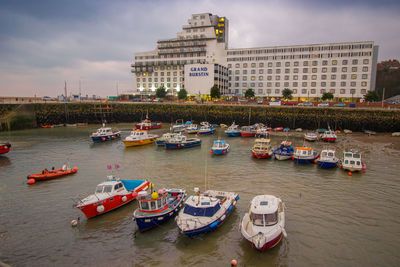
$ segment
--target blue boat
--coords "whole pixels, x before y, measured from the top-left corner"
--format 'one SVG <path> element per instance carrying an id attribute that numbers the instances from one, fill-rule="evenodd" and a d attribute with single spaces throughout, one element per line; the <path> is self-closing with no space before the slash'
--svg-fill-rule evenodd
<path id="1" fill-rule="evenodd" d="M 229 126 L 225 132 L 229 137 L 232 137 L 241 136 L 241 130 L 239 129 L 239 125 L 236 125 L 234 121 L 231 126 Z"/>
<path id="2" fill-rule="evenodd" d="M 198 138 L 187 138 L 186 136 L 182 135 L 177 135 L 165 141 L 165 145 L 166 149 L 181 149 L 188 148 L 201 145 L 201 140 Z"/>
<path id="3" fill-rule="evenodd" d="M 177 136 L 177 135 L 181 135 L 181 133 L 166 133 L 162 135 L 162 137 L 156 139 L 156 142 L 157 146 L 165 146 L 165 142 L 171 138 Z"/>
<path id="4" fill-rule="evenodd" d="M 196 187 L 195 192 L 197 195 L 190 196 L 185 202 L 185 208 L 179 212 L 179 214 L 176 218 L 177 225 L 181 232 L 190 237 L 209 232 L 214 230 L 221 226 L 231 213 L 236 204 L 239 197 L 237 193 L 212 190 L 207 190 L 202 195 Z"/>
<path id="5" fill-rule="evenodd" d="M 317 162 L 319 166 L 326 169 L 327 168 L 332 168 L 337 167 L 339 160 L 335 155 L 335 150 L 326 149 L 321 151 L 321 155 L 320 158 L 318 158 Z"/>
<path id="6" fill-rule="evenodd" d="M 97 142 L 113 140 L 118 139 L 121 137 L 121 133 L 119 130 L 110 128 L 111 127 L 105 127 L 105 124 L 103 123 L 102 127 L 98 129 L 97 130 L 96 132 L 91 134 L 91 136 L 90 136 L 93 142 Z"/>
<path id="7" fill-rule="evenodd" d="M 314 163 L 314 160 L 318 158 L 319 157 L 319 153 L 311 148 L 307 147 L 296 147 L 296 149 L 293 155 L 293 160 L 294 158 L 295 163 L 299 164 L 303 164 Z"/>
<path id="8" fill-rule="evenodd" d="M 282 141 L 281 145 L 276 149 L 273 151 L 274 157 L 275 159 L 280 160 L 284 160 L 291 159 L 293 155 L 294 151 L 294 149 L 291 145 L 291 142 L 287 141 Z"/>
<path id="9" fill-rule="evenodd" d="M 197 133 L 201 135 L 213 134 L 216 131 L 215 128 L 212 127 L 208 125 L 204 125 L 200 127 Z"/>
<path id="10" fill-rule="evenodd" d="M 139 207 L 133 214 L 133 217 L 138 227 L 141 232 L 148 230 L 157 226 L 169 220 L 169 219 L 177 214 L 183 205 L 183 202 L 186 196 L 185 190 L 181 189 L 163 189 L 149 195 L 146 190 L 139 193 L 137 198 Z"/>
<path id="11" fill-rule="evenodd" d="M 210 151 L 210 153 L 214 154 L 215 155 L 224 155 L 229 152 L 230 146 L 225 140 L 217 140 L 213 142 L 213 145 Z"/>

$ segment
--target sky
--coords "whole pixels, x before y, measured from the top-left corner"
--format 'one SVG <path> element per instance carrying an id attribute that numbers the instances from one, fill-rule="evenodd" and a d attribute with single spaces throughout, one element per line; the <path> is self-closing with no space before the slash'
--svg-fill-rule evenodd
<path id="1" fill-rule="evenodd" d="M 155 49 L 157 40 L 177 37 L 176 33 L 180 31 L 192 14 L 199 13 L 210 13 L 229 18 L 229 48 L 241 48 L 355 41 L 374 41 L 379 47 L 378 61 L 393 59 L 400 59 L 400 1 L 347 0 L 249 0 L 245 1 L 231 0 L 171 0 L 140 1 L 134 0 L 71 0 L 67 1 L 51 0 L 1 0 L 0 5 L 0 96 L 49 96 L 54 97 L 64 92 L 64 81 L 67 82 L 68 92 L 78 94 L 80 84 L 82 94 L 106 96 L 132 91 L 134 87 L 134 80 L 130 68 L 135 52 L 149 51 Z"/>

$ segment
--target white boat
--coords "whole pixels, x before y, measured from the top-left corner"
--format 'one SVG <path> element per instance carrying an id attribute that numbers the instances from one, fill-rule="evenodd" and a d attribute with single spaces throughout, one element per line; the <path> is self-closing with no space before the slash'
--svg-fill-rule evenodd
<path id="1" fill-rule="evenodd" d="M 156 144 L 159 146 L 164 146 L 166 141 L 167 142 L 170 139 L 175 137 L 179 135 L 181 135 L 181 133 L 166 133 L 164 134 L 160 137 L 156 139 Z"/>
<path id="2" fill-rule="evenodd" d="M 261 251 L 264 251 L 272 248 L 278 244 L 281 240 L 282 236 L 286 237 L 285 224 L 285 206 L 281 199 L 271 195 L 258 195 L 252 199 L 248 213 L 245 214 L 240 225 L 240 229 L 242 236 L 251 243 L 253 247 Z"/>
<path id="3" fill-rule="evenodd" d="M 251 151 L 252 151 L 252 156 L 259 159 L 263 159 L 271 157 L 273 154 L 273 149 L 270 142 L 270 139 L 262 138 L 258 139 L 256 139 Z"/>
<path id="4" fill-rule="evenodd" d="M 177 225 L 181 232 L 190 237 L 196 236 L 196 235 L 212 231 L 219 227 L 227 218 L 231 213 L 239 198 L 238 193 L 212 190 L 208 190 L 201 194 L 198 188 L 195 188 L 196 195 L 189 196 L 185 203 L 185 208 L 179 212 L 179 214 L 176 219 Z"/>
<path id="5" fill-rule="evenodd" d="M 196 124 L 192 124 L 188 126 L 187 126 L 185 130 L 185 133 L 190 134 L 197 134 L 198 130 L 199 130 L 199 126 Z"/>
<path id="6" fill-rule="evenodd" d="M 225 131 L 226 134 L 231 137 L 240 136 L 241 136 L 241 130 L 239 129 L 239 125 L 236 125 L 234 121 L 231 126 L 228 127 Z"/>
<path id="7" fill-rule="evenodd" d="M 335 155 L 335 150 L 331 149 L 324 149 L 323 151 L 322 149 L 320 156 L 317 160 L 318 165 L 323 168 L 332 168 L 337 167 L 339 160 Z"/>
<path id="8" fill-rule="evenodd" d="M 114 129 L 109 127 L 106 127 L 104 123 L 103 123 L 102 127 L 98 129 L 97 130 L 96 132 L 92 133 L 90 137 L 91 137 L 94 142 L 102 141 L 106 141 L 113 140 L 120 138 L 121 134 L 121 133 L 118 129 Z"/>
<path id="9" fill-rule="evenodd" d="M 316 141 L 320 138 L 319 137 L 316 133 L 312 132 L 308 132 L 304 135 L 304 139 L 311 142 Z"/>
<path id="10" fill-rule="evenodd" d="M 341 167 L 345 170 L 352 172 L 356 171 L 360 171 L 364 169 L 366 169 L 366 165 L 362 163 L 361 153 L 357 152 L 353 150 L 349 150 L 351 151 L 344 152 L 344 156 L 342 162 Z"/>
<path id="11" fill-rule="evenodd" d="M 138 146 L 154 143 L 158 135 L 150 134 L 148 134 L 148 132 L 144 130 L 132 130 L 129 136 L 126 137 L 123 142 L 125 146 L 125 147 Z"/>
<path id="12" fill-rule="evenodd" d="M 328 130 L 324 132 L 321 136 L 321 139 L 326 142 L 335 142 L 337 138 L 337 136 L 334 131 L 329 128 L 331 127 L 328 127 Z"/>
<path id="13" fill-rule="evenodd" d="M 170 129 L 172 133 L 173 132 L 181 132 L 185 131 L 186 126 L 183 121 L 182 119 L 178 120 L 177 120 L 175 124 L 172 125 Z"/>

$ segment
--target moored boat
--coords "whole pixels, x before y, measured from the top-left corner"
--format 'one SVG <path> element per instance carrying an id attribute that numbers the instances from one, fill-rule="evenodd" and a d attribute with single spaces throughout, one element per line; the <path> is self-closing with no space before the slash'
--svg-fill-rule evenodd
<path id="1" fill-rule="evenodd" d="M 242 219 L 240 225 L 240 230 L 243 237 L 250 242 L 252 246 L 258 250 L 263 251 L 273 248 L 282 240 L 282 236 L 286 237 L 285 224 L 285 206 L 281 199 L 271 195 L 258 195 L 252 199 L 249 209 Z"/>
<path id="2" fill-rule="evenodd" d="M 125 146 L 125 147 L 140 146 L 153 143 L 155 142 L 156 138 L 158 138 L 158 135 L 150 134 L 148 134 L 148 132 L 144 130 L 132 130 L 129 136 L 126 137 L 123 142 Z"/>
<path id="3" fill-rule="evenodd" d="M 175 124 L 172 125 L 170 129 L 172 133 L 173 132 L 181 132 L 185 131 L 186 126 L 183 121 L 184 120 L 180 119 L 176 121 Z"/>
<path id="4" fill-rule="evenodd" d="M 263 159 L 271 157 L 273 154 L 273 149 L 270 143 L 270 139 L 262 138 L 258 139 L 256 139 L 255 142 L 254 146 L 252 148 L 252 156 L 259 159 Z"/>
<path id="5" fill-rule="evenodd" d="M 248 126 L 242 126 L 241 129 L 241 136 L 244 137 L 254 137 L 257 131 L 257 125 L 252 125 Z"/>
<path id="6" fill-rule="evenodd" d="M 159 122 L 151 122 L 151 121 L 148 116 L 149 115 L 146 115 L 146 119 L 141 122 L 137 124 L 136 125 L 136 129 L 148 130 L 160 128 L 162 127 L 162 124 Z"/>
<path id="7" fill-rule="evenodd" d="M 292 143 L 288 141 L 282 141 L 279 147 L 273 151 L 273 152 L 275 159 L 280 160 L 284 160 L 291 159 L 293 155 L 294 151 L 294 149 L 291 145 Z"/>
<path id="8" fill-rule="evenodd" d="M 224 155 L 229 152 L 230 146 L 225 140 L 215 140 L 217 141 L 213 141 L 213 145 L 210 151 L 211 154 L 216 155 Z"/>
<path id="9" fill-rule="evenodd" d="M 190 134 L 197 134 L 198 130 L 199 130 L 199 126 L 196 124 L 190 124 L 192 125 L 188 125 L 185 130 L 185 133 Z"/>
<path id="10" fill-rule="evenodd" d="M 296 147 L 295 152 L 294 150 L 293 158 L 295 162 L 295 163 L 302 164 L 313 163 L 315 159 L 316 159 L 319 157 L 319 153 L 311 148 L 307 147 Z"/>
<path id="11" fill-rule="evenodd" d="M 105 124 L 103 123 L 102 127 L 98 129 L 97 130 L 96 132 L 92 133 L 90 137 L 91 137 L 92 141 L 97 142 L 102 141 L 106 141 L 118 139 L 121 137 L 121 133 L 118 129 L 114 129 L 110 127 L 105 127 Z"/>
<path id="12" fill-rule="evenodd" d="M 198 138 L 187 138 L 186 136 L 182 135 L 178 135 L 168 139 L 165 143 L 166 150 L 167 149 L 181 149 L 188 148 L 201 145 L 201 140 Z"/>
<path id="13" fill-rule="evenodd" d="M 181 135 L 181 133 L 166 133 L 162 135 L 163 136 L 156 139 L 156 144 L 159 146 L 164 146 L 166 141 L 178 135 Z"/>
<path id="14" fill-rule="evenodd" d="M 76 173 L 78 170 L 78 168 L 76 167 L 71 168 L 66 165 L 63 165 L 63 167 L 58 169 L 54 169 L 54 168 L 51 170 L 43 169 L 41 173 L 33 174 L 28 175 L 27 178 L 28 180 L 32 179 L 36 181 L 41 181 L 53 179 L 57 178 Z"/>
<path id="15" fill-rule="evenodd" d="M 369 130 L 364 130 L 364 133 L 370 135 L 374 135 L 377 133 L 375 131 Z"/>
<path id="16" fill-rule="evenodd" d="M 317 134 L 313 132 L 308 132 L 304 134 L 304 138 L 306 141 L 313 142 L 318 140 L 319 138 L 318 134 Z"/>
<path id="17" fill-rule="evenodd" d="M 228 127 L 225 131 L 226 135 L 229 135 L 227 136 L 232 137 L 241 136 L 241 132 L 239 128 L 239 125 L 236 125 L 234 121 L 231 126 Z"/>
<path id="18" fill-rule="evenodd" d="M 176 222 L 181 232 L 190 237 L 215 230 L 224 222 L 231 213 L 236 204 L 236 203 L 239 198 L 238 194 L 233 192 L 218 191 L 214 190 L 207 190 L 202 195 L 196 187 L 195 189 L 196 196 L 195 194 L 187 198 L 184 209 L 180 211 L 178 216 L 176 218 Z"/>
<path id="19" fill-rule="evenodd" d="M 281 127 L 277 127 L 273 129 L 274 132 L 278 132 L 283 130 L 285 128 Z"/>
<path id="20" fill-rule="evenodd" d="M 317 160 L 318 165 L 323 168 L 332 168 L 337 167 L 339 160 L 335 155 L 335 150 L 329 149 L 324 149 L 323 151 L 322 149 L 320 156 Z"/>
<path id="21" fill-rule="evenodd" d="M 198 130 L 197 134 L 203 135 L 212 134 L 216 131 L 212 126 L 208 125 L 202 125 Z"/>
<path id="22" fill-rule="evenodd" d="M 337 136 L 335 132 L 330 129 L 330 127 L 328 127 L 328 130 L 324 132 L 321 136 L 321 139 L 326 142 L 335 142 L 337 140 Z"/>
<path id="23" fill-rule="evenodd" d="M 0 143 L 0 154 L 4 154 L 9 152 L 11 147 L 11 144 L 8 142 L 4 143 Z"/>
<path id="24" fill-rule="evenodd" d="M 139 192 L 137 199 L 139 208 L 133 212 L 133 217 L 140 231 L 145 231 L 155 227 L 167 221 L 171 218 L 175 216 L 179 211 L 183 205 L 183 202 L 186 197 L 186 191 L 182 189 L 162 189 L 156 192 L 149 194 L 145 191 Z"/>
<path id="25" fill-rule="evenodd" d="M 355 151 L 351 149 L 352 150 L 346 151 L 343 154 L 343 159 L 341 162 L 341 168 L 348 171 L 352 172 L 359 171 L 366 169 L 366 164 L 362 162 L 362 160 L 361 153 Z"/>
<path id="26" fill-rule="evenodd" d="M 271 128 L 266 126 L 260 126 L 262 127 L 258 127 L 256 131 L 255 137 L 269 137 L 269 136 L 271 132 Z"/>

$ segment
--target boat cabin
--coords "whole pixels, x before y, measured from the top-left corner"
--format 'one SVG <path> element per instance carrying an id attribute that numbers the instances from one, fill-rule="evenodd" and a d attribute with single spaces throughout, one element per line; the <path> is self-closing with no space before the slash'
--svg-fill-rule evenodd
<path id="1" fill-rule="evenodd" d="M 220 202 L 224 200 L 222 199 L 202 195 L 198 196 L 192 196 L 187 199 L 185 203 L 185 207 L 183 213 L 193 216 L 198 216 L 211 217 L 221 208 L 220 206 Z"/>
<path id="2" fill-rule="evenodd" d="M 141 212 L 148 213 L 153 213 L 167 209 L 167 199 L 168 193 L 164 193 L 160 195 L 156 193 L 158 197 L 153 199 L 151 193 L 150 195 L 145 191 L 141 191 L 138 195 L 137 199 L 139 207 L 139 211 Z"/>
<path id="3" fill-rule="evenodd" d="M 98 194 L 106 193 L 110 194 L 114 192 L 119 192 L 124 190 L 125 188 L 122 182 L 117 180 L 115 181 L 107 181 L 100 184 L 96 187 L 95 193 Z"/>
<path id="4" fill-rule="evenodd" d="M 270 226 L 274 225 L 278 223 L 279 215 L 279 203 L 277 198 L 273 196 L 265 195 L 261 195 L 256 197 L 252 200 L 249 215 L 250 219 L 255 226 L 262 226 L 260 227 Z"/>
<path id="5" fill-rule="evenodd" d="M 333 150 L 322 150 L 321 154 L 321 158 L 335 158 L 335 151 Z"/>
<path id="6" fill-rule="evenodd" d="M 113 133 L 112 129 L 108 127 L 102 127 L 98 129 L 97 130 L 95 134 L 96 135 L 100 136 L 107 135 L 112 135 Z"/>
<path id="7" fill-rule="evenodd" d="M 362 166 L 361 158 L 361 154 L 353 151 L 348 151 L 350 152 L 344 152 L 344 160 L 343 164 L 346 165 L 356 166 L 361 168 Z"/>
<path id="8" fill-rule="evenodd" d="M 313 154 L 313 150 L 312 148 L 300 147 L 296 147 L 295 155 L 296 154 L 298 156 L 312 156 Z"/>
<path id="9" fill-rule="evenodd" d="M 133 130 L 132 132 L 131 130 L 130 136 L 131 138 L 135 140 L 135 139 L 138 140 L 147 138 L 148 134 L 147 135 L 147 131 L 143 130 Z"/>
<path id="10" fill-rule="evenodd" d="M 226 148 L 226 141 L 224 140 L 217 140 L 213 142 L 213 147 L 211 148 L 216 149 L 222 149 Z"/>

